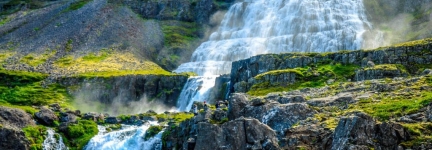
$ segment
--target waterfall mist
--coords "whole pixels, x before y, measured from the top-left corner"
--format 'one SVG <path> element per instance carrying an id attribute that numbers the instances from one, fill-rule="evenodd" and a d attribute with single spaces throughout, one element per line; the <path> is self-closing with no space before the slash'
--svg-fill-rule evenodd
<path id="1" fill-rule="evenodd" d="M 156 100 L 149 101 L 145 95 L 141 97 L 138 101 L 126 101 L 121 95 L 113 98 L 111 98 L 109 102 L 103 102 L 99 101 L 98 94 L 101 91 L 97 90 L 90 91 L 88 90 L 83 90 L 74 94 L 75 99 L 72 104 L 83 112 L 91 112 L 106 113 L 117 116 L 117 115 L 130 114 L 135 114 L 144 113 L 148 111 L 148 110 L 152 110 L 158 113 L 162 113 L 166 111 L 175 111 L 175 108 L 169 107 L 160 102 Z"/>

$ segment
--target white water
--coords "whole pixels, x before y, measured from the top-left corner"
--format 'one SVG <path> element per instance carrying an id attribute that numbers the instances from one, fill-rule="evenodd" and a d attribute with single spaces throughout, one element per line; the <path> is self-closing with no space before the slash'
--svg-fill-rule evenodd
<path id="1" fill-rule="evenodd" d="M 194 72 L 202 76 L 224 74 L 228 74 L 231 68 L 231 62 L 251 57 L 259 54 L 272 53 L 295 52 L 325 52 L 341 50 L 351 50 L 360 49 L 363 41 L 362 36 L 366 29 L 371 26 L 366 18 L 365 11 L 362 0 L 244 0 L 233 5 L 225 15 L 218 30 L 211 34 L 209 41 L 201 44 L 193 54 L 191 62 L 183 64 L 174 71 L 177 72 Z"/>
<path id="2" fill-rule="evenodd" d="M 84 149 L 87 150 L 161 150 L 162 144 L 161 138 L 162 136 L 162 132 L 153 137 L 146 141 L 144 138 L 145 133 L 148 128 L 153 125 L 157 125 L 157 122 L 151 122 L 141 126 L 131 126 L 123 125 L 121 130 L 117 131 L 107 132 L 104 126 L 98 126 L 99 132 L 96 136 L 92 138 Z"/>
<path id="3" fill-rule="evenodd" d="M 49 128 L 47 130 L 47 136 L 43 143 L 42 148 L 43 146 L 43 150 L 66 150 L 68 149 L 63 142 L 62 138 L 59 134 L 55 133 L 55 131 L 53 129 Z M 59 138 L 58 141 L 55 137 L 56 134 Z"/>
<path id="4" fill-rule="evenodd" d="M 193 77 L 189 78 L 183 89 L 177 102 L 177 105 L 178 111 L 188 111 L 191 109 L 193 102 L 197 101 L 202 102 L 207 100 L 208 101 L 211 90 L 215 84 L 215 80 L 217 76 L 210 76 L 202 77 L 204 76 L 199 76 L 197 77 Z"/>

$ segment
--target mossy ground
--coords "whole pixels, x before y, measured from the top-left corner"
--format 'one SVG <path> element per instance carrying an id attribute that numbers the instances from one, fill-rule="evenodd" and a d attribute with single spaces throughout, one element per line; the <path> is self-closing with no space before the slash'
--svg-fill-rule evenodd
<path id="1" fill-rule="evenodd" d="M 30 144 L 30 149 L 33 150 L 42 150 L 42 144 L 45 138 L 44 136 L 46 135 L 46 127 L 40 125 L 38 126 L 30 126 L 23 128 L 23 130 L 27 139 L 29 140 Z"/>
<path id="2" fill-rule="evenodd" d="M 45 74 L 28 72 L 18 71 L 9 71 L 0 69 L 0 104 L 8 106 L 16 105 L 22 107 L 26 106 L 39 105 L 45 105 L 53 103 L 58 103 L 65 107 L 70 107 L 70 97 L 67 92 L 65 87 L 63 87 L 58 84 L 53 84 L 43 87 L 42 82 L 48 76 Z M 30 108 L 25 110 L 31 110 Z"/>
<path id="3" fill-rule="evenodd" d="M 67 145 L 69 149 L 74 150 L 83 149 L 90 139 L 95 136 L 98 132 L 97 124 L 93 121 L 85 120 L 81 120 L 76 124 L 74 124 L 69 126 L 68 125 L 67 132 L 63 133 L 64 137 L 65 137 L 64 142 Z"/>
<path id="4" fill-rule="evenodd" d="M 170 75 L 171 73 L 163 69 L 155 63 L 148 61 L 143 61 L 138 58 L 132 53 L 126 52 L 122 53 L 109 50 L 102 50 L 101 52 L 95 53 L 90 53 L 86 55 L 79 57 L 74 58 L 74 57 L 69 55 L 59 59 L 55 62 L 55 66 L 60 70 L 69 72 L 74 73 L 78 76 L 93 77 L 101 77 L 118 76 L 134 74 L 146 75 L 150 74 L 159 75 Z"/>
<path id="5" fill-rule="evenodd" d="M 287 85 L 277 85 L 271 84 L 267 82 L 262 83 L 253 85 L 251 89 L 248 93 L 253 96 L 260 96 L 265 95 L 269 93 L 275 92 L 279 92 L 295 90 L 310 87 L 308 88 L 317 87 L 321 87 L 327 85 L 327 80 L 331 79 L 335 80 L 333 84 L 346 81 L 352 78 L 355 72 L 355 70 L 359 68 L 359 66 L 353 65 L 348 65 L 336 64 L 332 65 L 328 64 L 326 65 L 320 65 L 316 67 L 310 66 L 302 68 L 298 68 L 282 70 L 277 70 L 257 75 L 255 78 L 258 79 L 266 75 L 273 75 L 277 76 L 277 75 L 289 72 L 295 73 L 297 74 L 295 83 Z"/>
<path id="6" fill-rule="evenodd" d="M 47 49 L 43 54 L 36 54 L 32 53 L 28 54 L 25 56 L 21 58 L 20 62 L 26 64 L 30 65 L 31 66 L 37 66 L 46 62 L 47 60 L 55 55 L 57 51 L 55 50 L 51 50 Z"/>

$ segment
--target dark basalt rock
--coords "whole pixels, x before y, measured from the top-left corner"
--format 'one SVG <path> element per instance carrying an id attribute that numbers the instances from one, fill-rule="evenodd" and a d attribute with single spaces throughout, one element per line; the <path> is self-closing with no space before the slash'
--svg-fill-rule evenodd
<path id="1" fill-rule="evenodd" d="M 7 125 L 20 128 L 23 128 L 30 125 L 35 125 L 35 122 L 30 115 L 23 111 L 23 110 L 11 108 L 0 106 L 0 124 L 3 125 Z"/>
<path id="2" fill-rule="evenodd" d="M 35 114 L 36 118 L 43 124 L 45 125 L 52 126 L 54 125 L 54 121 L 58 121 L 59 119 L 54 112 L 49 109 L 48 109 L 44 107 L 42 107 L 40 111 L 36 113 Z"/>

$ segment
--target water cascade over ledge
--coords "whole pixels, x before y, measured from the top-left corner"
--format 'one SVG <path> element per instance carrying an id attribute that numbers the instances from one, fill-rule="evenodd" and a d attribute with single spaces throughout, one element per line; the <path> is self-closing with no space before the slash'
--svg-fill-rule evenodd
<path id="1" fill-rule="evenodd" d="M 145 124 L 141 126 L 132 126 L 122 125 L 122 129 L 117 131 L 107 132 L 105 126 L 98 126 L 99 132 L 96 136 L 91 139 L 84 149 L 87 150 L 162 150 L 162 141 L 161 139 L 162 135 L 162 131 L 153 137 L 147 140 L 144 139 L 144 136 L 148 128 L 153 125 L 157 125 L 156 121 Z"/>
<path id="2" fill-rule="evenodd" d="M 63 142 L 63 141 L 62 137 L 58 134 L 52 129 L 51 128 L 47 128 L 47 136 L 42 145 L 43 149 L 44 150 L 66 150 L 68 149 Z M 57 141 L 56 136 L 57 134 L 58 139 Z"/>
<path id="3" fill-rule="evenodd" d="M 272 53 L 295 52 L 327 52 L 341 50 L 353 50 L 361 48 L 363 40 L 362 35 L 371 26 L 366 17 L 362 0 L 244 0 L 233 5 L 225 15 L 218 30 L 211 34 L 209 41 L 202 43 L 193 54 L 191 62 L 183 64 L 174 71 L 179 72 L 194 72 L 202 76 L 224 74 L 228 74 L 231 67 L 231 62 L 261 54 Z"/>

